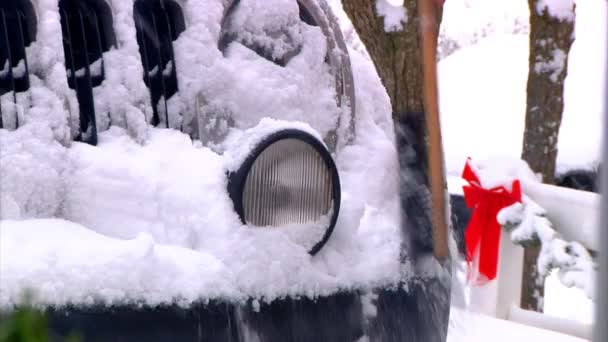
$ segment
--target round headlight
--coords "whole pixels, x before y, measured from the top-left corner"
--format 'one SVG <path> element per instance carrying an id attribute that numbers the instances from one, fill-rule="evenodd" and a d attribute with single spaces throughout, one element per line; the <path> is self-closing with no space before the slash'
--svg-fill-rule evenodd
<path id="1" fill-rule="evenodd" d="M 258 144 L 237 171 L 229 175 L 228 191 L 233 201 L 237 212 L 244 223 L 251 226 L 285 229 L 287 233 L 306 244 L 311 255 L 318 252 L 330 236 L 338 216 L 340 201 L 340 184 L 337 169 L 331 156 L 323 144 L 310 134 L 299 130 L 289 129 L 274 133 Z"/>

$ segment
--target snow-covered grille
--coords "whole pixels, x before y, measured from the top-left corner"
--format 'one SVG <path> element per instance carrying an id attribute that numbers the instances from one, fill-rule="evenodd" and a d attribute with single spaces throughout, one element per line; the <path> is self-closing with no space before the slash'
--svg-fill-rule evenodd
<path id="1" fill-rule="evenodd" d="M 170 107 L 167 102 L 174 95 L 178 92 L 178 88 L 175 58 L 172 44 L 185 29 L 184 17 L 180 6 L 173 1 L 165 0 L 137 0 L 134 4 L 134 17 L 137 34 L 137 40 L 144 70 L 144 81 L 150 92 L 153 111 L 152 124 L 156 126 L 170 127 Z M 180 113 L 171 113 L 175 115 Z"/>
<path id="2" fill-rule="evenodd" d="M 74 0 L 60 0 L 59 5 L 63 38 L 63 42 L 68 82 L 69 86 L 76 91 L 78 101 L 80 109 L 80 125 L 79 133 L 75 140 L 89 143 L 95 145 L 97 141 L 97 129 L 93 93 L 93 88 L 101 85 L 104 79 L 104 69 L 103 54 L 113 45 L 114 37 L 112 30 L 112 21 L 111 10 L 103 0 L 92 0 L 88 1 Z"/>
<path id="3" fill-rule="evenodd" d="M 287 1 L 280 0 L 268 6 L 262 4 L 270 3 L 253 0 L 228 0 L 229 4 L 222 20 L 218 48 L 227 59 L 237 59 L 248 53 L 253 52 L 261 58 L 285 69 L 285 76 L 303 66 L 302 60 L 307 60 L 310 66 L 304 73 L 310 73 L 312 77 L 296 78 L 305 82 L 310 81 L 308 85 L 304 84 L 295 88 L 303 91 L 310 85 L 317 86 L 334 79 L 335 83 L 335 108 L 333 103 L 323 107 L 311 108 L 314 116 L 327 123 L 321 131 L 324 141 L 331 151 L 351 142 L 354 135 L 354 117 L 355 109 L 353 79 L 347 49 L 339 26 L 328 5 L 324 1 L 308 0 Z M 254 99 L 252 109 L 246 108 L 230 108 L 240 125 L 251 117 L 257 117 L 269 114 L 263 106 L 258 106 L 260 114 L 255 113 L 257 103 Z M 309 122 L 315 121 L 312 117 L 300 118 L 290 113 L 291 108 L 277 110 L 274 115 L 281 115 L 281 119 L 287 118 Z M 321 103 L 322 96 L 310 101 L 312 103 Z M 318 89 L 312 89 L 307 91 L 317 93 Z M 263 81 L 260 88 L 264 87 Z M 256 57 L 251 58 L 247 63 Z"/>
<path id="4" fill-rule="evenodd" d="M 26 47 L 30 45 L 35 35 L 35 16 L 32 6 L 28 1 L 8 0 L 1 0 L 0 5 L 0 128 L 17 128 L 19 124 L 18 93 L 24 92 L 29 89 L 29 73 L 26 52 Z"/>

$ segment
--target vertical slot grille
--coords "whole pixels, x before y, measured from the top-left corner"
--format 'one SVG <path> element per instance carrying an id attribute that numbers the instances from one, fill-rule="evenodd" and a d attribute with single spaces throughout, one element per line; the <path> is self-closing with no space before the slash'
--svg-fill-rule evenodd
<path id="1" fill-rule="evenodd" d="M 18 93 L 26 92 L 29 88 L 29 72 L 26 49 L 32 42 L 35 35 L 35 15 L 31 5 L 28 1 L 2 0 L 0 4 L 0 128 L 15 129 L 20 126 Z M 11 94 L 8 101 L 5 94 Z"/>
<path id="2" fill-rule="evenodd" d="M 182 11 L 179 5 L 173 1 L 163 0 L 137 0 L 134 4 L 134 17 L 140 54 L 144 71 L 144 81 L 150 92 L 153 114 L 151 125 L 172 128 L 175 124 L 170 119 L 173 114 L 177 115 L 180 113 L 170 113 L 169 99 L 178 92 L 178 87 L 173 43 L 185 29 L 185 23 Z"/>
<path id="3" fill-rule="evenodd" d="M 79 123 L 79 133 L 74 139 L 94 145 L 97 143 L 97 131 L 93 92 L 93 88 L 102 84 L 105 76 L 103 53 L 108 51 L 113 44 L 112 22 L 111 11 L 103 0 L 92 1 L 72 0 L 61 0 L 59 3 L 66 68 L 69 87 L 75 90 L 80 109 Z"/>

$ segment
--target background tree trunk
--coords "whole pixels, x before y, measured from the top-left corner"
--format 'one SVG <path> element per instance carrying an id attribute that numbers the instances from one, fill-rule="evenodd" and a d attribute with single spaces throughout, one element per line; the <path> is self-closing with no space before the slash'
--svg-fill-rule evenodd
<path id="1" fill-rule="evenodd" d="M 527 87 L 526 117 L 523 144 L 522 158 L 528 163 L 534 172 L 541 173 L 544 183 L 553 183 L 555 175 L 558 136 L 564 105 L 564 82 L 567 72 L 567 59 L 573 39 L 574 21 L 570 19 L 562 19 L 554 17 L 545 8 L 540 14 L 537 8 L 538 0 L 528 0 L 530 11 L 530 38 L 529 69 Z M 538 276 L 536 268 L 536 262 L 541 247 L 526 247 L 524 258 L 524 270 L 522 286 L 521 308 L 531 310 L 542 311 L 542 299 L 544 294 L 543 283 Z"/>

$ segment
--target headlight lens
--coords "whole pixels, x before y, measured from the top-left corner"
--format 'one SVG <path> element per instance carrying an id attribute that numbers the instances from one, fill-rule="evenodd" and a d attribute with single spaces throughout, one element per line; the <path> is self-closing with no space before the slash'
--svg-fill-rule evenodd
<path id="1" fill-rule="evenodd" d="M 303 131 L 290 129 L 274 133 L 259 143 L 236 173 L 230 175 L 229 190 L 237 211 L 244 223 L 251 226 L 291 229 L 299 234 L 315 235 L 303 240 L 313 241 L 314 245 L 308 247 L 311 254 L 316 253 L 329 238 L 338 215 L 340 200 L 340 191 L 339 178 L 334 162 L 326 148 L 313 136 Z M 323 224 L 321 232 L 316 228 L 319 224 Z"/>
<path id="2" fill-rule="evenodd" d="M 293 223 L 300 223 L 315 222 L 322 216 L 328 214 L 331 209 L 332 191 L 332 179 L 330 171 L 317 151 L 305 142 L 297 139 L 283 139 L 271 145 L 260 154 L 253 164 L 245 182 L 243 197 L 244 221 L 257 226 L 278 226 Z"/>

